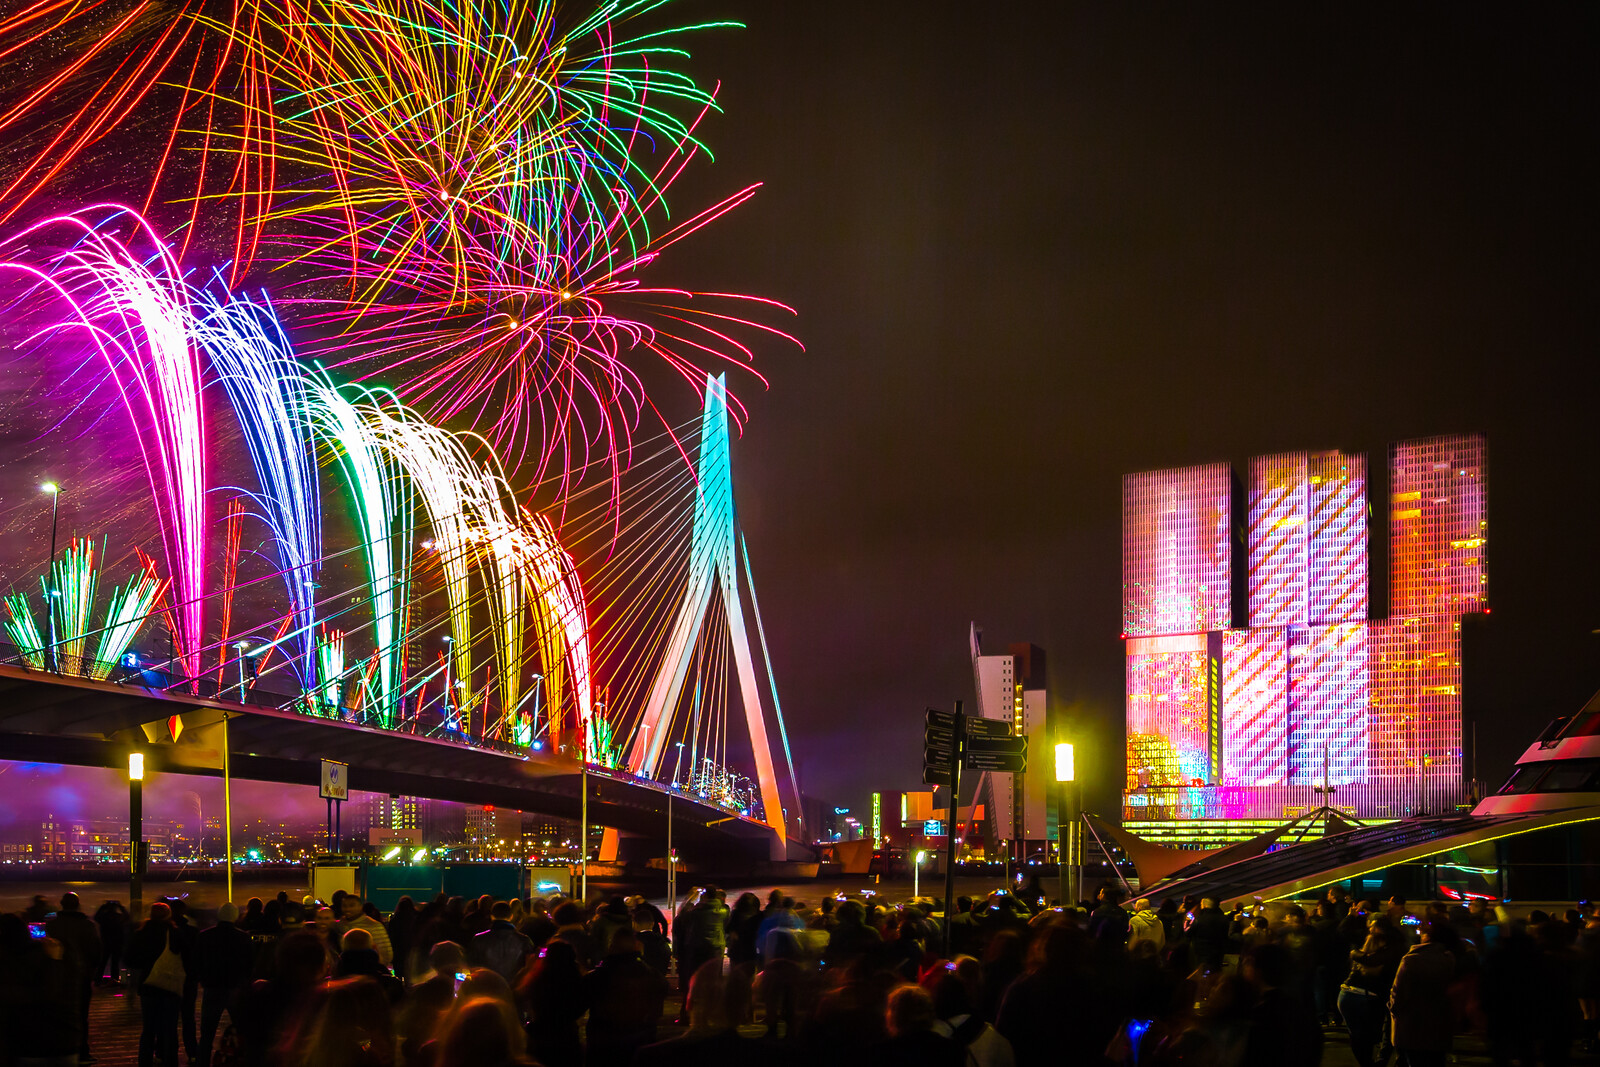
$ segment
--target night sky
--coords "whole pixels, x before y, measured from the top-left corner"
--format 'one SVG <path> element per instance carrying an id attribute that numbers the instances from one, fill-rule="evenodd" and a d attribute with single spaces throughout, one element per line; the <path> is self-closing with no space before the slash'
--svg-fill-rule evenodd
<path id="1" fill-rule="evenodd" d="M 1480 776 L 1495 784 L 1541 726 L 1600 688 L 1594 320 L 1600 8 L 1577 4 L 1485 16 L 1456 7 L 1099 4 L 992 5 L 684 0 L 663 15 L 742 18 L 748 29 L 698 34 L 687 68 L 722 85 L 723 114 L 702 129 L 718 158 L 680 183 L 675 203 L 693 209 L 763 180 L 758 197 L 674 250 L 661 269 L 684 287 L 757 293 L 793 304 L 804 354 L 774 343 L 759 354 L 770 387 L 731 377 L 752 418 L 733 455 L 739 503 L 804 789 L 859 811 L 869 791 L 917 788 L 923 707 L 972 697 L 966 627 L 977 620 L 992 651 L 1026 640 L 1047 650 L 1052 694 L 1089 747 L 1078 756 L 1095 805 L 1110 813 L 1121 781 L 1120 476 L 1132 471 L 1303 449 L 1362 451 L 1378 467 L 1391 440 L 1481 430 L 1490 440 L 1490 619 L 1467 635 L 1467 719 L 1478 724 Z"/>
<path id="2" fill-rule="evenodd" d="M 1594 346 L 1598 9 L 1580 4 L 1487 17 L 1444 5 L 1427 8 L 1083 4 L 1001 7 L 815 3 L 735 8 L 749 29 L 699 41 L 694 64 L 723 78 L 726 115 L 709 130 L 719 161 L 699 175 L 709 192 L 767 181 L 757 199 L 695 240 L 703 277 L 793 303 L 807 354 L 766 361 L 771 390 L 743 389 L 753 419 L 734 456 L 739 498 L 804 788 L 859 808 L 868 790 L 917 787 L 922 707 L 972 695 L 965 629 L 978 620 L 992 652 L 1024 639 L 1047 649 L 1052 695 L 1094 739 L 1089 772 L 1108 811 L 1121 781 L 1120 476 L 1126 472 L 1300 449 L 1362 450 L 1380 468 L 1388 441 L 1437 433 L 1483 431 L 1490 437 L 1490 618 L 1466 637 L 1466 704 L 1492 788 L 1541 726 L 1600 688 Z"/>

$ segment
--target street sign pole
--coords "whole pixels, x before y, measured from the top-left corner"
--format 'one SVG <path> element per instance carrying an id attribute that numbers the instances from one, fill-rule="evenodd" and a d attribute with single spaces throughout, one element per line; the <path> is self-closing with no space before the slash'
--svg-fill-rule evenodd
<path id="1" fill-rule="evenodd" d="M 952 956 L 952 929 L 951 922 L 956 913 L 954 892 L 956 841 L 959 819 L 960 776 L 962 750 L 965 744 L 965 719 L 962 702 L 957 699 L 954 710 L 954 725 L 949 761 L 950 787 L 950 810 L 946 833 L 947 843 L 946 848 L 944 890 L 944 952 L 947 959 Z"/>

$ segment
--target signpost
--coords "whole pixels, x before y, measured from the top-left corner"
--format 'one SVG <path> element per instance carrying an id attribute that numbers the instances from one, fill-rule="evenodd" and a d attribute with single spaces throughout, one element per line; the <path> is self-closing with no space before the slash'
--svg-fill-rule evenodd
<path id="1" fill-rule="evenodd" d="M 337 854 L 340 834 L 335 821 L 335 802 L 339 804 L 341 816 L 343 802 L 348 799 L 348 765 L 340 762 L 325 759 L 321 761 L 321 779 L 320 796 L 328 801 L 328 821 L 327 825 L 329 852 Z"/>
<path id="2" fill-rule="evenodd" d="M 950 954 L 949 923 L 953 907 L 956 838 L 960 827 L 960 772 L 963 767 L 978 771 L 1021 773 L 1027 766 L 1027 738 L 1012 736 L 1010 724 L 1003 720 L 964 716 L 961 701 L 956 701 L 954 712 L 928 707 L 925 717 L 923 783 L 935 785 L 949 785 L 951 792 L 946 842 L 945 889 L 945 953 Z"/>

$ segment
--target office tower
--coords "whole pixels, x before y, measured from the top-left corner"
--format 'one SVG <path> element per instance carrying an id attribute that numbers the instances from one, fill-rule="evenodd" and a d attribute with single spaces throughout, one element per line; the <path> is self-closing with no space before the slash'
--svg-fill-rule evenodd
<path id="1" fill-rule="evenodd" d="M 1450 807 L 1462 799 L 1460 616 L 1487 610 L 1486 446 L 1482 435 L 1457 435 L 1402 442 L 1389 449 L 1390 602 L 1388 619 L 1372 619 L 1369 586 L 1370 497 L 1365 456 L 1332 451 L 1279 453 L 1250 460 L 1239 554 L 1248 601 L 1248 628 L 1229 629 L 1231 474 L 1226 463 L 1149 472 L 1124 478 L 1124 636 L 1126 640 L 1128 773 L 1125 820 L 1167 826 L 1171 820 L 1243 819 L 1280 820 L 1328 801 L 1360 815 L 1379 819 Z"/>

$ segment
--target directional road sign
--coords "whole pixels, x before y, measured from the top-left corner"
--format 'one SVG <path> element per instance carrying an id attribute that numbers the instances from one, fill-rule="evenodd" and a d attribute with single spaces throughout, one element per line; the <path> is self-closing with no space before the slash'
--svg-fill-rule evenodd
<path id="1" fill-rule="evenodd" d="M 930 726 L 925 729 L 925 745 L 932 747 L 940 747 L 948 750 L 954 744 L 954 734 L 952 729 Z"/>
<path id="2" fill-rule="evenodd" d="M 926 713 L 926 724 L 930 727 L 938 727 L 953 731 L 955 724 L 955 713 L 935 708 L 927 708 Z"/>
<path id="3" fill-rule="evenodd" d="M 1021 752 L 1010 753 L 992 752 L 975 752 L 966 754 L 963 760 L 964 766 L 970 770 L 1009 773 L 1022 773 L 1026 768 L 1026 754 Z"/>
<path id="4" fill-rule="evenodd" d="M 1011 724 L 1005 720 L 970 717 L 967 720 L 967 737 L 972 738 L 1005 738 L 1011 736 Z"/>
<path id="5" fill-rule="evenodd" d="M 1018 773 L 1025 769 L 1027 760 L 1027 739 L 1023 737 L 973 737 L 968 739 L 964 747 L 963 764 L 970 769 L 984 771 Z"/>

